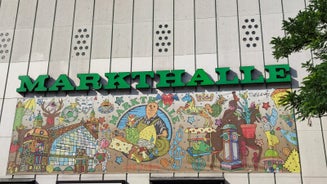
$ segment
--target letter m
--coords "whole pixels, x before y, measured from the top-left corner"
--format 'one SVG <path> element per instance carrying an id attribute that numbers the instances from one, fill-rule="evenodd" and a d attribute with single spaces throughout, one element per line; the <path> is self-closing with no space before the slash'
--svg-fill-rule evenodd
<path id="1" fill-rule="evenodd" d="M 47 91 L 47 87 L 45 86 L 45 82 L 49 77 L 49 75 L 39 75 L 36 80 L 32 81 L 32 79 L 28 76 L 19 76 L 19 80 L 21 81 L 20 86 L 20 87 L 15 90 L 19 93 L 32 92 L 34 91 L 37 92 L 43 92 Z"/>

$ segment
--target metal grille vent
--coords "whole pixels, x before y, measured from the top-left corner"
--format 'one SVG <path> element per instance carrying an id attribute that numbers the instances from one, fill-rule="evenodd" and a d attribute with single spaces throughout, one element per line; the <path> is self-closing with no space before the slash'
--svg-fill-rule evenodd
<path id="1" fill-rule="evenodd" d="M 241 28 L 242 28 L 243 37 L 242 40 L 246 47 L 250 48 L 251 47 L 257 47 L 259 43 L 260 38 L 259 34 L 260 28 L 259 30 L 259 25 L 257 24 L 255 19 L 253 18 L 249 19 L 244 19 L 243 24 Z"/>
<path id="2" fill-rule="evenodd" d="M 169 24 L 159 24 L 156 31 L 155 32 L 155 49 L 160 53 L 167 53 L 170 49 L 172 44 L 171 39 L 172 32 L 168 25 Z"/>
<path id="3" fill-rule="evenodd" d="M 0 58 L 2 61 L 9 57 L 10 49 L 10 47 L 12 39 L 9 33 L 7 32 L 1 32 L 0 35 Z"/>
<path id="4" fill-rule="evenodd" d="M 75 34 L 73 44 L 74 42 L 73 51 L 75 56 L 80 57 L 86 56 L 88 54 L 89 46 L 90 35 L 87 29 L 85 28 L 79 28 Z"/>

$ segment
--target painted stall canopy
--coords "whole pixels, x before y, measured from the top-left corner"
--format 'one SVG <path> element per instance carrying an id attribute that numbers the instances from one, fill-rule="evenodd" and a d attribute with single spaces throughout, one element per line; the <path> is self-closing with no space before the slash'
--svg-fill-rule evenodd
<path id="1" fill-rule="evenodd" d="M 140 172 L 220 172 L 224 171 L 241 172 L 299 172 L 300 168 L 294 115 L 277 104 L 279 98 L 286 93 L 287 89 L 205 93 L 167 93 L 153 95 L 95 96 L 80 97 L 26 98 L 18 99 L 13 127 L 13 131 L 7 170 L 7 174 L 28 174 L 33 173 L 42 174 L 105 173 Z"/>

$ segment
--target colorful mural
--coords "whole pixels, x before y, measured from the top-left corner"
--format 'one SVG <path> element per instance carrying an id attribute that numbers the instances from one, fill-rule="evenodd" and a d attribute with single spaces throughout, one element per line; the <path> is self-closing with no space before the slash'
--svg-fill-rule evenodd
<path id="1" fill-rule="evenodd" d="M 26 98 L 18 99 L 13 127 L 13 133 L 7 170 L 9 174 L 28 174 L 32 173 L 43 174 L 106 173 L 139 172 L 255 172 L 299 172 L 300 170 L 294 115 L 276 104 L 279 98 L 286 93 L 286 88 L 273 90 L 202 93 L 161 94 L 153 95 L 95 96 L 80 97 Z"/>

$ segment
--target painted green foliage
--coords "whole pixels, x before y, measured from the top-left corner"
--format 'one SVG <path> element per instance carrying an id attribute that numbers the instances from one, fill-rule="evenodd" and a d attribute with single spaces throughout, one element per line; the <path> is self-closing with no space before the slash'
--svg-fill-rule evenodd
<path id="1" fill-rule="evenodd" d="M 15 130 L 21 127 L 22 125 L 23 118 L 24 114 L 24 106 L 22 102 L 18 102 L 16 108 L 15 117 L 13 129 Z"/>

